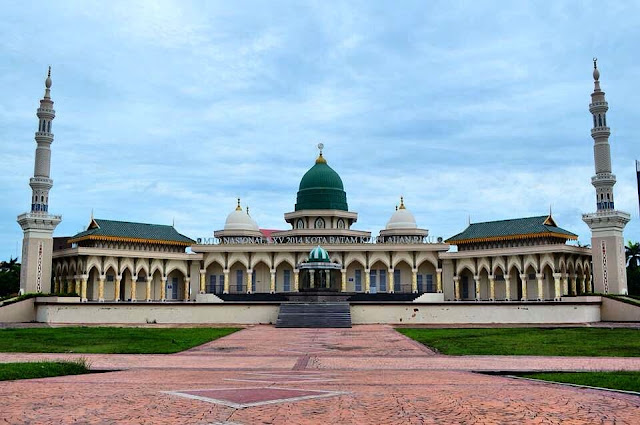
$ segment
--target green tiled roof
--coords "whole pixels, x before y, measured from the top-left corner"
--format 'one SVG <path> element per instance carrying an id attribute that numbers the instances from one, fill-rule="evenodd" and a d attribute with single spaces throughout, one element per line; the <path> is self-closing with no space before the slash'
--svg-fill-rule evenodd
<path id="1" fill-rule="evenodd" d="M 471 224 L 462 232 L 446 240 L 446 242 L 454 244 L 479 242 L 496 240 L 523 239 L 531 237 L 539 237 L 552 236 L 569 239 L 577 239 L 577 235 L 561 228 L 557 226 L 555 222 L 551 216 L 538 216 L 533 217 L 476 223 Z"/>
<path id="2" fill-rule="evenodd" d="M 126 240 L 138 240 L 150 243 L 157 242 L 173 242 L 181 244 L 194 244 L 195 241 L 179 233 L 173 226 L 119 221 L 99 219 L 92 219 L 88 229 L 73 236 L 70 241 L 74 242 L 83 239 L 97 239 Z"/>

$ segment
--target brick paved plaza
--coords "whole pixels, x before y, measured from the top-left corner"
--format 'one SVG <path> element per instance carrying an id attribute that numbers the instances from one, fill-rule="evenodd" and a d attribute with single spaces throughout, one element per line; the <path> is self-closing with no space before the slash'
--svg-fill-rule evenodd
<path id="1" fill-rule="evenodd" d="M 357 326 L 351 329 L 277 329 L 267 326 L 255 326 L 182 353 L 170 355 L 84 355 L 95 369 L 121 369 L 114 372 L 0 383 L 0 420 L 12 424 L 92 423 L 199 424 L 320 424 L 519 423 L 638 423 L 640 419 L 640 397 L 622 393 L 570 387 L 473 373 L 477 370 L 640 370 L 640 358 L 585 358 L 482 356 L 450 357 L 436 354 L 385 326 Z M 0 353 L 0 362 L 80 357 L 69 354 L 34 354 Z"/>

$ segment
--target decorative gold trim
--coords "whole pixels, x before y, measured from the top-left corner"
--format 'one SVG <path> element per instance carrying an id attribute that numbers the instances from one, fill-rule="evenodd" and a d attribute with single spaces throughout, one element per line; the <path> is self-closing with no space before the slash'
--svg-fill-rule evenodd
<path id="1" fill-rule="evenodd" d="M 173 245 L 190 246 L 193 244 L 188 242 L 172 241 L 156 239 L 146 239 L 142 238 L 122 237 L 114 236 L 98 235 L 87 235 L 77 238 L 68 239 L 68 243 L 74 243 L 85 240 L 100 240 L 107 241 L 124 242 L 139 243 L 154 244 Z"/>
<path id="2" fill-rule="evenodd" d="M 543 233 L 527 234 L 508 235 L 502 236 L 497 236 L 481 238 L 476 238 L 456 240 L 450 239 L 445 242 L 455 244 L 457 245 L 470 243 L 485 242 L 501 241 L 512 240 L 518 240 L 530 238 L 552 237 L 556 237 L 565 239 L 570 240 L 577 240 L 579 237 L 569 235 L 552 232 L 541 232 Z"/>

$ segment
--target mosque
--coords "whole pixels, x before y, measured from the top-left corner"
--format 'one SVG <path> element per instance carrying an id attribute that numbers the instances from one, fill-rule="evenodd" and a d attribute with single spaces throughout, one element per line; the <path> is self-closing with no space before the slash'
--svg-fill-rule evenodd
<path id="1" fill-rule="evenodd" d="M 226 218 L 223 229 L 213 231 L 213 237 L 195 240 L 178 232 L 173 226 L 91 218 L 85 231 L 69 237 L 51 237 L 61 218 L 48 212 L 49 191 L 54 184 L 49 175 L 52 134 L 51 124 L 56 115 L 50 95 L 50 71 L 45 83 L 46 90 L 37 113 L 39 121 L 34 177 L 29 181 L 33 190 L 31 211 L 17 217 L 24 231 L 22 288 L 24 292 L 78 293 L 78 303 L 117 306 L 182 305 L 187 306 L 259 302 L 285 302 L 309 294 L 352 302 L 375 303 L 431 303 L 443 305 L 481 304 L 486 310 L 499 305 L 560 305 L 578 296 L 599 293 L 626 294 L 626 277 L 620 265 L 624 259 L 622 231 L 630 216 L 614 209 L 612 173 L 606 119 L 607 104 L 599 85 L 599 72 L 594 61 L 595 88 L 590 106 L 594 122 L 593 130 L 596 175 L 592 179 L 597 198 L 597 212 L 582 216 L 593 230 L 592 248 L 568 244 L 578 236 L 562 228 L 549 213 L 531 217 L 474 223 L 446 240 L 430 238 L 428 230 L 419 226 L 403 197 L 379 234 L 353 229 L 359 214 L 350 210 L 340 174 L 330 166 L 320 143 L 318 156 L 301 178 L 293 211 L 283 213 L 287 230 L 262 230 L 239 199 Z"/>

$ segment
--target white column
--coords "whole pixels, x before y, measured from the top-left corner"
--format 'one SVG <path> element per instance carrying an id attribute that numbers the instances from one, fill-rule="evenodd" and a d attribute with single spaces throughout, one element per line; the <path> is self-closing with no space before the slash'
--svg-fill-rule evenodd
<path id="1" fill-rule="evenodd" d="M 82 302 L 86 302 L 87 300 L 87 282 L 88 276 L 84 275 L 81 278 L 81 300 Z"/>
<path id="2" fill-rule="evenodd" d="M 206 291 L 206 270 L 204 269 L 200 269 L 199 272 L 199 293 L 203 295 Z"/>
<path id="3" fill-rule="evenodd" d="M 568 277 L 568 273 L 567 275 L 566 273 L 562 275 L 563 289 L 563 294 L 566 295 L 570 295 Z"/>
<path id="4" fill-rule="evenodd" d="M 553 273 L 554 283 L 554 290 L 555 292 L 554 301 L 560 301 L 562 296 L 561 287 L 562 286 L 561 281 L 562 274 L 560 273 Z"/>
<path id="5" fill-rule="evenodd" d="M 490 293 L 490 301 L 495 301 L 495 276 L 493 275 L 489 275 L 489 279 Z"/>
<path id="6" fill-rule="evenodd" d="M 368 269 L 365 269 L 365 293 L 370 293 L 370 269 L 366 268 Z"/>
<path id="7" fill-rule="evenodd" d="M 537 275 L 536 273 L 537 285 L 537 297 L 538 301 L 543 301 L 544 299 L 544 285 L 543 287 L 544 281 L 543 282 L 544 277 L 544 273 L 538 273 Z"/>
<path id="8" fill-rule="evenodd" d="M 185 276 L 184 279 L 184 292 L 183 297 L 185 302 L 187 302 L 189 301 L 190 291 L 190 282 L 191 280 L 189 276 Z"/>
<path id="9" fill-rule="evenodd" d="M 346 269 L 342 269 L 341 272 L 341 292 L 346 292 L 347 288 L 347 271 Z"/>
<path id="10" fill-rule="evenodd" d="M 131 279 L 132 279 L 131 283 L 130 294 L 130 298 L 131 302 L 135 302 L 136 300 L 136 291 L 137 279 L 137 275 L 131 275 Z"/>
<path id="11" fill-rule="evenodd" d="M 229 294 L 229 275 L 230 271 L 228 269 L 224 269 L 226 270 L 223 270 L 224 278 L 223 293 L 225 294 Z"/>
<path id="12" fill-rule="evenodd" d="M 116 277 L 115 275 L 114 288 L 114 301 L 119 303 L 120 299 L 120 288 L 122 276 L 121 275 L 117 275 Z"/>
<path id="13" fill-rule="evenodd" d="M 167 278 L 166 276 L 162 276 L 161 279 L 161 291 L 160 298 L 161 302 L 165 302 L 166 300 L 166 286 Z"/>
<path id="14" fill-rule="evenodd" d="M 100 302 L 104 302 L 104 285 L 106 276 L 102 275 L 99 277 L 98 284 L 99 284 L 98 291 L 98 301 Z"/>
<path id="15" fill-rule="evenodd" d="M 575 275 L 571 275 L 570 277 L 571 291 L 571 295 L 577 295 L 577 288 L 576 281 L 576 277 Z"/>
<path id="16" fill-rule="evenodd" d="M 521 301 L 526 301 L 527 299 L 527 285 L 528 275 L 526 274 L 520 274 L 522 296 Z"/>
<path id="17" fill-rule="evenodd" d="M 276 270 L 274 269 L 273 268 L 270 272 L 270 293 L 273 294 L 276 292 Z"/>
<path id="18" fill-rule="evenodd" d="M 480 276 L 476 275 L 473 276 L 475 287 L 475 299 L 476 301 L 480 301 Z"/>
<path id="19" fill-rule="evenodd" d="M 330 270 L 325 270 L 325 288 L 330 288 Z"/>
<path id="20" fill-rule="evenodd" d="M 151 286 L 153 278 L 152 276 L 147 276 L 146 281 L 146 285 L 145 298 L 146 302 L 148 302 L 152 301 L 151 296 Z"/>
<path id="21" fill-rule="evenodd" d="M 311 269 L 309 270 L 310 282 L 310 288 L 313 289 L 315 288 L 315 270 Z"/>
<path id="22" fill-rule="evenodd" d="M 586 284 L 585 279 L 583 274 L 580 278 L 580 285 L 582 294 L 585 294 L 586 292 Z"/>
<path id="23" fill-rule="evenodd" d="M 453 277 L 454 285 L 454 298 L 456 301 L 460 300 L 460 281 L 459 283 L 460 278 L 459 276 L 455 276 Z"/>
<path id="24" fill-rule="evenodd" d="M 299 292 L 299 269 L 294 269 L 294 292 Z"/>
<path id="25" fill-rule="evenodd" d="M 247 284 L 247 294 L 253 293 L 252 292 L 253 273 L 253 269 L 248 269 L 247 272 L 247 276 L 246 280 Z"/>
<path id="26" fill-rule="evenodd" d="M 436 271 L 436 277 L 437 291 L 438 293 L 442 293 L 443 292 L 442 281 L 442 270 L 441 268 L 437 268 Z"/>
<path id="27" fill-rule="evenodd" d="M 418 270 L 416 269 L 412 269 L 412 293 L 418 293 L 417 276 Z"/>
<path id="28" fill-rule="evenodd" d="M 510 301 L 511 300 L 511 296 L 510 279 L 511 276 L 507 274 L 504 274 L 505 284 L 505 299 L 506 301 Z"/>
<path id="29" fill-rule="evenodd" d="M 394 268 L 389 268 L 387 274 L 388 278 L 387 279 L 387 285 L 388 283 L 387 292 L 390 293 L 394 293 L 394 287 L 395 283 L 394 278 Z"/>

